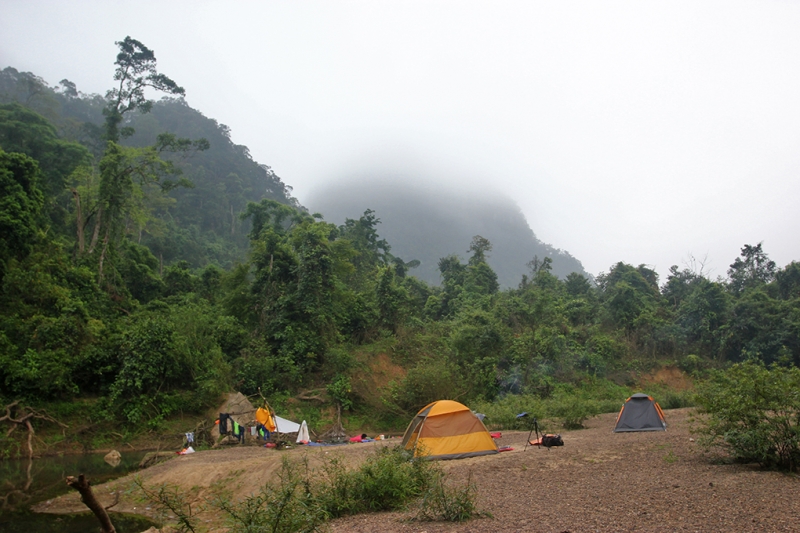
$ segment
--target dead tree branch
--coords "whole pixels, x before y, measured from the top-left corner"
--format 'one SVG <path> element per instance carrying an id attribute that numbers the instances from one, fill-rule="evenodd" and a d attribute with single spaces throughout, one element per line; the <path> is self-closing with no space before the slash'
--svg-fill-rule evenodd
<path id="1" fill-rule="evenodd" d="M 43 412 L 21 405 L 19 399 L 15 401 L 5 406 L 5 415 L 0 418 L 0 422 L 7 422 L 12 425 L 7 432 L 6 437 L 8 437 L 19 427 L 24 426 L 27 431 L 27 442 L 28 456 L 33 458 L 33 448 L 32 444 L 35 432 L 30 420 L 39 419 L 57 424 L 65 430 L 68 426 L 64 424 Z"/>
<path id="2" fill-rule="evenodd" d="M 106 510 L 95 497 L 91 488 L 89 481 L 85 478 L 84 474 L 80 474 L 78 478 L 69 475 L 66 479 L 66 484 L 80 493 L 82 502 L 89 508 L 99 521 L 101 526 L 101 533 L 117 533 Z"/>

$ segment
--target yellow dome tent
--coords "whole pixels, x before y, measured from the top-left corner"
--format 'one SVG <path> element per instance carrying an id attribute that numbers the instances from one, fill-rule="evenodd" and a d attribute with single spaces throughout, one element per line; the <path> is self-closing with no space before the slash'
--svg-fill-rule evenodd
<path id="1" fill-rule="evenodd" d="M 414 451 L 415 456 L 426 456 L 432 459 L 456 459 L 498 453 L 497 446 L 480 419 L 465 406 L 459 402 L 448 400 L 439 400 L 428 405 L 419 411 L 408 427 L 404 435 L 402 444 L 405 449 Z"/>

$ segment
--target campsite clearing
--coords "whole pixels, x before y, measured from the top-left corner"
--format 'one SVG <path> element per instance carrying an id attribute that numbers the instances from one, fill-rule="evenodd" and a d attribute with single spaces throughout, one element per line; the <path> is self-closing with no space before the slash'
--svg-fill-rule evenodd
<path id="1" fill-rule="evenodd" d="M 587 429 L 561 432 L 566 445 L 549 450 L 529 447 L 523 451 L 528 432 L 504 432 L 497 444 L 514 446 L 512 452 L 441 462 L 452 483 L 463 485 L 469 477 L 477 484 L 479 508 L 494 515 L 460 524 L 408 522 L 414 510 L 347 517 L 329 523 L 333 533 L 388 531 L 437 533 L 463 531 L 607 532 L 718 531 L 756 532 L 800 531 L 800 477 L 759 470 L 756 466 L 726 464 L 703 455 L 687 428 L 690 409 L 665 410 L 667 432 L 612 433 L 617 413 L 605 414 L 588 421 Z M 303 447 L 282 451 L 253 447 L 233 447 L 178 457 L 138 473 L 146 485 L 167 482 L 198 498 L 208 497 L 214 490 L 224 489 L 237 498 L 255 492 L 276 473 L 282 456 L 298 458 L 307 453 L 313 465 L 331 454 L 340 454 L 344 460 L 355 465 L 378 446 L 395 445 L 400 439 L 335 447 Z M 53 512 L 83 511 L 76 492 L 40 505 L 38 510 Z M 131 486 L 131 476 L 95 488 L 102 501 L 113 501 L 111 492 Z M 151 514 L 143 503 L 123 493 L 115 510 Z M 206 525 L 223 526 L 219 513 L 200 516 Z"/>

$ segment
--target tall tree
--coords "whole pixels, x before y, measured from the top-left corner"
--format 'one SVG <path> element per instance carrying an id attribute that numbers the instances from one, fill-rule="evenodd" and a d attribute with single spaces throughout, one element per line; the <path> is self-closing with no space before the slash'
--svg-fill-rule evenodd
<path id="1" fill-rule="evenodd" d="M 774 261 L 770 260 L 766 253 L 762 250 L 762 242 L 754 246 L 750 245 L 745 245 L 741 250 L 741 256 L 737 258 L 728 270 L 729 282 L 729 286 L 734 294 L 739 294 L 747 289 L 767 284 L 774 280 L 776 273 L 776 265 Z"/>
<path id="2" fill-rule="evenodd" d="M 119 144 L 120 138 L 130 136 L 134 131 L 130 126 L 121 127 L 126 114 L 135 111 L 148 113 L 154 102 L 145 98 L 145 89 L 150 88 L 173 95 L 183 95 L 185 91 L 168 77 L 157 72 L 155 54 L 138 40 L 127 37 L 122 41 L 116 43 L 120 50 L 115 62 L 117 66 L 114 77 L 119 85 L 107 93 L 108 103 L 104 110 L 107 145 L 99 165 L 99 186 L 97 190 L 97 203 L 92 210 L 83 205 L 78 191 L 73 191 L 78 217 L 79 247 L 82 251 L 83 230 L 90 218 L 94 218 L 94 228 L 88 250 L 89 254 L 96 253 L 98 278 L 103 281 L 107 257 L 114 254 L 122 237 L 131 230 L 131 222 L 140 229 L 148 217 L 147 209 L 143 204 L 148 195 L 164 193 L 179 185 L 190 185 L 186 180 L 174 182 L 165 178 L 181 173 L 173 161 L 162 159 L 162 153 L 208 149 L 208 142 L 204 139 L 193 141 L 178 138 L 171 134 L 159 134 L 154 145 L 143 148 L 124 147 Z"/>
<path id="3" fill-rule="evenodd" d="M 104 111 L 107 141 L 118 142 L 121 136 L 129 136 L 134 132 L 129 128 L 119 129 L 125 114 L 137 110 L 147 114 L 155 103 L 145 97 L 145 89 L 149 87 L 163 93 L 175 95 L 185 95 L 185 90 L 168 77 L 157 72 L 155 54 L 142 43 L 128 36 L 122 41 L 115 43 L 120 49 L 115 62 L 116 67 L 114 79 L 119 85 L 107 93 L 108 104 Z"/>

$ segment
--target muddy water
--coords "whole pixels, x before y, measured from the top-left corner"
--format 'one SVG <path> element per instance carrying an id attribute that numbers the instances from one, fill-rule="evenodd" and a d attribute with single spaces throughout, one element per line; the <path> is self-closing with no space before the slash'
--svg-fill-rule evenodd
<path id="1" fill-rule="evenodd" d="M 109 465 L 103 459 L 104 454 L 68 455 L 60 457 L 48 457 L 32 460 L 0 460 L 0 530 L 4 533 L 80 533 L 99 530 L 99 525 L 95 517 L 89 513 L 70 515 L 57 515 L 33 513 L 29 510 L 33 504 L 50 499 L 73 490 L 66 486 L 66 476 L 76 476 L 83 473 L 96 485 L 124 475 L 138 468 L 138 464 L 145 452 L 123 452 L 120 464 L 116 466 Z M 150 527 L 152 523 L 142 517 L 112 513 L 111 518 L 118 533 L 138 533 Z"/>

